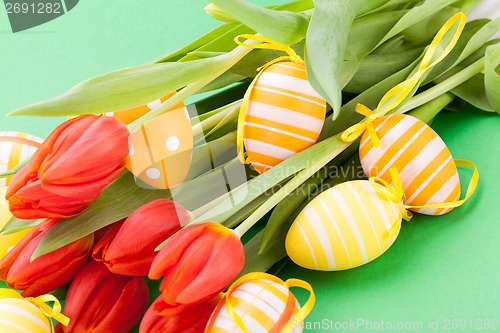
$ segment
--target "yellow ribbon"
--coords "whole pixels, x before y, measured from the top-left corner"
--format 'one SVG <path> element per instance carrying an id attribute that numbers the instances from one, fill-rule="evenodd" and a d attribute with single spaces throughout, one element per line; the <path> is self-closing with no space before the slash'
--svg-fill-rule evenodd
<path id="1" fill-rule="evenodd" d="M 451 17 L 440 29 L 432 41 L 425 53 L 417 71 L 411 77 L 392 88 L 382 97 L 377 107 L 374 111 L 361 104 L 356 104 L 355 111 L 367 117 L 363 121 L 350 127 L 342 133 L 341 137 L 344 142 L 352 142 L 355 140 L 367 130 L 371 140 L 376 147 L 380 146 L 380 140 L 377 135 L 373 125 L 374 120 L 397 108 L 419 83 L 424 74 L 444 59 L 452 50 L 456 44 L 462 32 L 466 22 L 466 16 L 460 12 Z M 444 47 L 442 51 L 439 50 L 439 45 L 442 40 L 449 31 L 458 21 L 458 27 L 449 43 Z M 441 52 L 438 57 L 431 63 L 431 59 L 439 52 Z"/>
<path id="2" fill-rule="evenodd" d="M 251 333 L 248 329 L 239 315 L 235 312 L 234 308 L 230 302 L 230 297 L 233 291 L 242 284 L 249 281 L 263 279 L 272 281 L 281 285 L 288 289 L 292 287 L 298 287 L 306 290 L 310 292 L 310 296 L 306 303 L 302 306 L 300 310 L 293 314 L 291 316 L 287 323 L 282 326 L 284 327 L 274 327 L 272 330 L 274 333 L 276 329 L 280 329 L 279 333 L 288 333 L 294 331 L 292 326 L 294 323 L 298 324 L 302 323 L 314 306 L 315 300 L 315 294 L 310 284 L 302 280 L 296 279 L 289 279 L 285 282 L 274 275 L 259 272 L 255 272 L 244 275 L 233 283 L 228 290 L 225 297 L 225 305 L 229 316 L 238 326 L 244 333 Z M 293 298 L 289 297 L 289 305 L 295 307 L 295 303 Z"/>
<path id="3" fill-rule="evenodd" d="M 402 207 L 404 220 L 409 221 L 413 215 L 408 209 L 434 208 L 436 209 L 449 208 L 453 208 L 461 206 L 464 203 L 472 196 L 477 186 L 479 178 L 479 173 L 477 168 L 473 162 L 465 160 L 455 160 L 455 165 L 463 167 L 469 167 L 473 169 L 473 173 L 470 180 L 465 196 L 463 199 L 451 202 L 446 202 L 422 205 L 417 206 L 411 205 L 407 205 L 403 203 Z M 397 168 L 390 168 L 390 172 L 393 184 L 393 185 L 378 177 L 372 177 L 368 180 L 372 183 L 378 183 L 384 186 L 382 187 L 376 186 L 375 188 L 377 192 L 385 196 L 390 200 L 397 203 L 404 201 L 404 194 L 402 184 L 398 173 Z"/>
<path id="4" fill-rule="evenodd" d="M 244 147 L 243 143 L 244 131 L 244 122 L 250 95 L 255 83 L 258 79 L 264 69 L 278 62 L 289 61 L 297 63 L 304 63 L 304 61 L 291 47 L 276 42 L 268 38 L 262 36 L 247 34 L 241 34 L 243 35 L 236 36 L 234 40 L 240 46 L 255 49 L 266 49 L 282 51 L 288 54 L 285 56 L 281 56 L 268 62 L 256 70 L 260 72 L 254 79 L 248 88 L 243 98 L 238 117 L 237 132 L 237 139 L 238 157 L 242 163 L 248 164 L 249 160 L 244 158 Z M 250 43 L 242 43 L 239 38 L 243 38 L 254 41 L 261 42 L 260 44 Z"/>
<path id="5" fill-rule="evenodd" d="M 14 298 L 15 299 L 23 299 L 31 303 L 40 309 L 43 314 L 49 318 L 53 318 L 65 326 L 69 325 L 70 319 L 61 313 L 62 308 L 60 302 L 55 296 L 51 295 L 44 295 L 36 297 L 29 297 L 25 298 L 15 291 L 11 289 L 0 288 L 0 299 Z M 55 332 L 54 327 L 51 320 L 49 320 L 52 332 Z M 53 301 L 53 306 L 51 307 L 45 303 Z"/>

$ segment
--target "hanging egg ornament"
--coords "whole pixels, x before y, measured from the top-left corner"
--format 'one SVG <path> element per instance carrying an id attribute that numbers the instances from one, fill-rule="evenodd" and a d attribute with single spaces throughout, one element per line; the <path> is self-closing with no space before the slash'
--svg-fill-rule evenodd
<path id="1" fill-rule="evenodd" d="M 288 256 L 298 265 L 309 269 L 325 271 L 335 271 L 348 269 L 360 266 L 374 260 L 386 251 L 393 243 L 399 233 L 402 219 L 402 202 L 389 197 L 384 190 L 384 186 L 367 180 L 357 180 L 342 183 L 323 192 L 311 201 L 299 214 L 289 230 L 285 244 Z"/>
<path id="2" fill-rule="evenodd" d="M 243 141 L 250 162 L 257 172 L 262 173 L 295 154 L 313 145 L 317 140 L 322 129 L 326 113 L 326 101 L 314 89 L 308 81 L 304 62 L 277 62 L 263 69 L 255 79 L 248 94 L 248 99 L 245 111 Z"/>
<path id="3" fill-rule="evenodd" d="M 126 125 L 131 123 L 147 113 L 158 106 L 176 93 L 174 91 L 162 97 L 144 105 L 139 106 L 123 110 L 112 112 L 108 112 L 104 114 L 105 116 L 114 117 L 118 119 Z"/>
<path id="4" fill-rule="evenodd" d="M 441 138 L 427 124 L 412 116 L 400 114 L 393 114 L 378 118 L 373 123 L 374 129 L 381 142 L 380 146 L 375 147 L 366 130 L 362 137 L 359 150 L 359 154 L 362 166 L 368 177 L 378 177 L 387 181 L 391 179 L 389 169 L 395 167 L 399 172 L 405 196 L 405 204 L 415 206 L 457 201 L 460 197 L 460 182 L 457 168 L 450 152 Z M 449 212 L 452 208 L 411 208 L 409 209 L 419 213 L 431 215 L 440 215 Z"/>
<path id="5" fill-rule="evenodd" d="M 48 333 L 52 332 L 50 324 L 48 319 L 37 306 L 24 299 L 12 298 L 2 298 L 0 301 L 0 332 L 11 333 Z"/>
<path id="6" fill-rule="evenodd" d="M 280 332 L 285 325 L 289 325 L 291 328 L 290 332 L 297 333 L 302 333 L 302 326 L 298 323 L 293 323 L 292 316 L 300 310 L 300 306 L 292 292 L 285 286 L 275 281 L 263 278 L 246 281 L 237 286 L 222 299 L 212 314 L 206 326 L 205 333 L 246 333 L 239 326 L 236 320 L 235 316 L 239 317 L 245 326 L 248 332 L 257 333 Z M 235 315 L 231 315 L 227 303 L 229 303 Z"/>
<path id="7" fill-rule="evenodd" d="M 0 133 L 0 173 L 2 173 L 12 169 L 25 160 L 34 154 L 34 153 L 43 141 L 43 140 L 33 135 L 12 131 L 4 131 Z M 11 177 L 0 178 L 0 186 L 4 186 L 8 185 Z"/>
<path id="8" fill-rule="evenodd" d="M 142 182 L 154 188 L 161 189 L 173 188 L 181 183 L 187 175 L 190 167 L 193 144 L 193 134 L 189 114 L 184 104 L 180 103 L 171 110 L 157 117 L 130 135 L 129 142 L 129 155 L 127 159 L 126 167 Z"/>
<path id="9" fill-rule="evenodd" d="M 11 234 L 0 235 L 0 260 L 28 233 L 32 230 L 32 228 L 28 228 Z M 7 222 L 14 216 L 10 213 L 8 202 L 5 198 L 7 187 L 0 187 L 0 230 L 4 227 Z"/>

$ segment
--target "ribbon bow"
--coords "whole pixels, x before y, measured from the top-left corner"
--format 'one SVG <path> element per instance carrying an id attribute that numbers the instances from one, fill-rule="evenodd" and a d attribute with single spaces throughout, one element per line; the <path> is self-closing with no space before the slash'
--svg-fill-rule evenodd
<path id="1" fill-rule="evenodd" d="M 244 137 L 244 122 L 247 108 L 251 92 L 255 83 L 263 70 L 272 65 L 279 62 L 289 61 L 304 64 L 304 60 L 289 46 L 281 44 L 263 36 L 247 34 L 243 34 L 235 37 L 234 41 L 240 46 L 255 49 L 265 49 L 281 51 L 287 53 L 287 55 L 279 57 L 268 62 L 256 70 L 260 72 L 255 78 L 247 89 L 242 101 L 238 118 L 236 143 L 238 148 L 238 157 L 242 163 L 248 164 L 249 160 L 244 158 L 243 135 Z M 248 41 L 253 41 L 250 43 L 244 43 L 240 41 L 240 38 L 244 38 Z M 262 42 L 260 43 L 252 43 L 254 42 Z"/>
<path id="2" fill-rule="evenodd" d="M 262 279 L 272 281 L 281 285 L 288 289 L 292 287 L 300 287 L 310 292 L 310 296 L 309 298 L 299 311 L 294 314 L 295 306 L 296 306 L 294 297 L 289 297 L 282 315 L 278 321 L 274 325 L 269 332 L 274 333 L 288 333 L 294 331 L 293 323 L 297 324 L 302 323 L 307 316 L 311 311 L 315 302 L 315 294 L 310 284 L 302 280 L 296 279 L 289 279 L 285 282 L 273 275 L 259 272 L 254 272 L 243 276 L 234 282 L 228 290 L 225 297 L 225 305 L 229 316 L 238 326 L 244 333 L 251 333 L 246 326 L 241 318 L 236 312 L 229 299 L 234 290 L 244 283 L 249 281 Z"/>
<path id="3" fill-rule="evenodd" d="M 479 178 L 479 173 L 477 168 L 473 162 L 465 160 L 455 160 L 456 166 L 469 167 L 473 169 L 473 173 L 467 189 L 465 197 L 463 199 L 455 201 L 421 205 L 408 205 L 404 204 L 404 192 L 397 168 L 390 168 L 390 173 L 392 180 L 392 185 L 383 179 L 378 177 L 372 177 L 368 180 L 372 183 L 378 183 L 384 187 L 379 186 L 375 187 L 376 192 L 386 197 L 390 200 L 397 203 L 403 202 L 401 207 L 403 219 L 409 221 L 413 215 L 408 209 L 434 208 L 437 209 L 459 207 L 469 199 L 474 192 L 477 186 Z"/>
<path id="4" fill-rule="evenodd" d="M 346 142 L 352 142 L 355 140 L 367 130 L 374 146 L 378 147 L 381 143 L 377 135 L 373 125 L 374 120 L 397 108 L 410 94 L 418 85 L 421 79 L 428 70 L 432 68 L 444 59 L 452 50 L 458 41 L 466 22 L 466 16 L 460 12 L 451 17 L 440 29 L 425 52 L 422 60 L 417 70 L 411 77 L 392 88 L 381 99 L 377 107 L 374 111 L 361 104 L 356 105 L 355 111 L 367 117 L 361 122 L 352 126 L 343 132 L 341 136 L 342 140 Z M 450 30 L 458 21 L 458 26 L 451 39 L 445 47 L 440 51 L 439 45 Z M 431 63 L 432 58 L 437 54 L 439 54 L 437 58 Z"/>
<path id="5" fill-rule="evenodd" d="M 31 303 L 40 309 L 43 314 L 49 318 L 53 318 L 65 326 L 69 324 L 70 319 L 66 316 L 61 313 L 62 308 L 60 302 L 55 296 L 51 295 L 44 295 L 36 297 L 29 297 L 25 298 L 15 291 L 10 289 L 0 288 L 0 299 L 12 298 L 17 299 L 23 299 Z M 55 332 L 52 322 L 49 320 L 52 332 Z M 48 302 L 54 302 L 52 307 L 46 304 Z"/>

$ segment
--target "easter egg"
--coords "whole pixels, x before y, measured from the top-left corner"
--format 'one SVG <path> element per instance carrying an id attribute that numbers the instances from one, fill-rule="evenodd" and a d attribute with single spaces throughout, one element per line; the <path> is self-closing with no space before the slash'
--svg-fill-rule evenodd
<path id="1" fill-rule="evenodd" d="M 300 323 L 294 324 L 291 318 L 293 314 L 300 310 L 300 306 L 295 297 L 288 288 L 274 281 L 263 279 L 255 279 L 247 281 L 236 287 L 230 295 L 228 300 L 234 311 L 241 319 L 249 332 L 258 333 L 279 332 L 286 325 L 291 325 L 290 332 L 299 333 L 303 331 Z M 205 331 L 207 333 L 245 333 L 237 324 L 227 310 L 226 296 L 220 302 L 212 314 L 207 324 Z"/>
<path id="2" fill-rule="evenodd" d="M 313 145 L 318 138 L 324 122 L 326 111 L 326 101 L 316 92 L 307 79 L 305 64 L 290 62 L 283 62 L 274 64 L 262 70 L 256 78 L 249 94 L 245 114 L 243 139 L 249 160 L 257 172 L 262 173 L 293 155 Z"/>
<path id="3" fill-rule="evenodd" d="M 328 271 L 335 271 L 348 269 L 368 263 L 381 255 L 393 244 L 399 232 L 402 218 L 401 202 L 393 202 L 383 191 L 383 185 L 365 180 L 357 180 L 339 184 L 323 192 L 311 201 L 299 214 L 289 230 L 285 243 L 287 254 L 296 264 L 309 269 Z"/>
<path id="4" fill-rule="evenodd" d="M 11 333 L 51 333 L 51 328 L 48 320 L 38 307 L 26 300 L 13 298 L 0 299 L 0 332 Z"/>
<path id="5" fill-rule="evenodd" d="M 12 247 L 13 247 L 33 228 L 29 228 L 15 233 L 4 235 L 0 235 L 0 259 L 4 257 Z M 0 231 L 4 226 L 9 220 L 12 216 L 9 210 L 8 202 L 5 198 L 7 187 L 0 187 Z"/>
<path id="6" fill-rule="evenodd" d="M 18 132 L 10 131 L 0 132 L 0 173 L 2 173 L 12 169 L 20 163 L 32 155 L 40 145 L 43 140 L 35 136 Z M 7 186 L 11 177 L 6 178 L 0 178 L 0 186 Z"/>
<path id="7" fill-rule="evenodd" d="M 105 116 L 114 117 L 118 119 L 126 125 L 131 123 L 147 113 L 158 106 L 176 93 L 172 92 L 158 99 L 144 105 L 123 110 L 112 112 L 108 112 L 104 114 Z"/>
<path id="8" fill-rule="evenodd" d="M 373 125 L 382 144 L 378 147 L 374 146 L 366 131 L 362 136 L 359 150 L 359 154 L 362 166 L 368 177 L 376 176 L 390 182 L 391 178 L 389 169 L 395 167 L 399 172 L 405 196 L 404 201 L 407 205 L 416 206 L 437 203 L 458 201 L 460 194 L 460 186 L 459 177 L 455 163 L 450 152 L 440 137 L 425 123 L 412 116 L 399 114 L 393 114 L 376 119 Z M 421 209 L 410 209 L 416 212 L 431 215 L 440 215 L 448 212 L 453 208 L 423 208 Z"/>
<path id="9" fill-rule="evenodd" d="M 129 154 L 126 165 L 129 170 L 142 182 L 154 188 L 161 189 L 173 188 L 182 182 L 187 175 L 190 167 L 193 144 L 193 133 L 189 115 L 185 106 L 181 103 L 172 110 L 167 112 L 141 127 L 141 129 L 131 134 L 129 145 Z"/>

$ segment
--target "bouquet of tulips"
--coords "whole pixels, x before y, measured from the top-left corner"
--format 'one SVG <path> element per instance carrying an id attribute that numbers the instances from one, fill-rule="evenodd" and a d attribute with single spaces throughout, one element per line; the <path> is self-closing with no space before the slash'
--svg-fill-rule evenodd
<path id="1" fill-rule="evenodd" d="M 408 0 L 294 1 L 263 8 L 241 0 L 211 0 L 205 11 L 224 23 L 195 41 L 153 63 L 122 69 L 84 81 L 60 96 L 13 111 L 12 115 L 69 117 L 44 140 L 20 133 L 0 132 L 0 145 L 10 167 L 2 173 L 4 203 L 0 214 L 7 216 L 1 234 L 11 236 L 7 247 L 0 255 L 0 278 L 12 289 L 0 289 L 0 327 L 2 332 L 125 332 L 156 333 L 181 332 L 302 332 L 304 320 L 314 306 L 315 296 L 311 285 L 299 279 L 282 280 L 275 276 L 290 257 L 298 265 L 314 270 L 335 271 L 362 266 L 384 253 L 396 241 L 403 219 L 410 220 L 413 214 L 442 215 L 464 203 L 474 192 L 479 174 L 473 162 L 453 159 L 444 142 L 427 124 L 445 107 L 454 108 L 466 102 L 484 110 L 500 112 L 500 81 L 496 70 L 500 62 L 500 42 L 492 37 L 500 30 L 500 19 L 465 20 L 478 0 Z M 466 194 L 461 195 L 457 165 L 474 169 Z M 300 304 L 291 291 L 292 286 L 308 290 L 309 298 Z M 195 103 L 187 105 L 183 102 L 194 95 Z M 351 169 L 363 172 L 330 172 Z"/>

